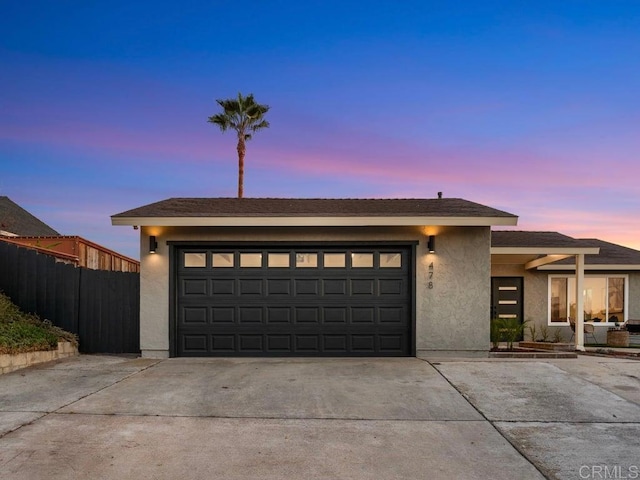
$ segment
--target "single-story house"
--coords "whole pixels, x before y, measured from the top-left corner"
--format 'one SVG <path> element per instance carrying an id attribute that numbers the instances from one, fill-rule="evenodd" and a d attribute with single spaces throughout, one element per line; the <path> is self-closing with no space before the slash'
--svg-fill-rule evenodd
<path id="1" fill-rule="evenodd" d="M 507 239 L 510 232 L 492 232 L 492 227 L 516 226 L 516 215 L 463 199 L 441 197 L 433 199 L 296 199 L 274 198 L 172 198 L 111 216 L 113 225 L 140 227 L 141 283 L 140 348 L 144 357 L 191 356 L 413 356 L 425 351 L 488 352 L 492 300 L 494 315 L 514 315 L 505 308 L 520 304 L 520 320 L 529 315 L 544 319 L 549 305 L 537 297 L 535 307 L 528 307 L 529 295 L 538 292 L 545 300 L 549 292 L 540 286 L 550 274 L 544 267 L 565 258 L 574 262 L 563 266 L 566 279 L 573 269 L 578 290 L 585 281 L 585 255 L 597 255 L 601 247 L 563 236 L 555 237 L 562 244 L 546 243 L 542 232 L 532 245 Z M 625 289 L 640 298 L 640 286 L 635 274 L 629 274 Z M 640 305 L 626 301 L 624 315 L 640 316 Z M 578 304 L 576 318 L 580 327 L 585 318 Z M 578 332 L 575 343 L 581 348 L 584 337 Z M 516 292 L 516 299 L 499 296 Z"/>

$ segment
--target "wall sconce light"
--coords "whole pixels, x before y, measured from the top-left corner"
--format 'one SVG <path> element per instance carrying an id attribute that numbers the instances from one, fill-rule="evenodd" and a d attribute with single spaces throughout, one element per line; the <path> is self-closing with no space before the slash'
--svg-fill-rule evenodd
<path id="1" fill-rule="evenodd" d="M 427 246 L 429 253 L 435 253 L 435 235 L 429 235 L 428 238 Z"/>
<path id="2" fill-rule="evenodd" d="M 156 252 L 158 245 L 157 241 L 156 240 L 156 236 L 150 236 L 149 239 L 149 253 L 156 253 Z"/>

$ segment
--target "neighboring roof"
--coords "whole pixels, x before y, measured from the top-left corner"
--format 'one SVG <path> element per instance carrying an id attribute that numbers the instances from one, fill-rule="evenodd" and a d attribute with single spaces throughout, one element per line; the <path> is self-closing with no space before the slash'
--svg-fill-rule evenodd
<path id="1" fill-rule="evenodd" d="M 612 243 L 597 239 L 579 239 L 582 244 L 592 247 L 599 247 L 600 253 L 596 255 L 590 254 L 585 255 L 585 263 L 590 270 L 640 270 L 640 251 Z M 564 259 L 545 266 L 543 269 L 548 270 L 563 270 L 575 268 L 575 263 L 570 259 Z"/>
<path id="2" fill-rule="evenodd" d="M 491 261 L 493 265 L 504 264 L 517 264 L 524 265 L 526 269 L 539 268 L 545 265 L 573 256 L 581 254 L 598 254 L 599 249 L 574 238 L 556 232 L 516 231 L 492 231 L 491 240 Z"/>
<path id="3" fill-rule="evenodd" d="M 46 236 L 59 235 L 59 233 L 12 201 L 6 196 L 0 196 L 0 230 L 13 235 L 30 236 Z"/>
<path id="4" fill-rule="evenodd" d="M 462 199 L 452 198 L 422 199 L 311 199 L 289 198 L 171 198 L 111 216 L 113 225 L 198 226 L 341 226 L 390 225 L 466 225 L 473 226 L 512 225 L 517 224 L 517 217 L 513 214 Z"/>
<path id="5" fill-rule="evenodd" d="M 512 248 L 578 248 L 592 245 L 585 245 L 584 241 L 573 238 L 556 232 L 540 231 L 492 231 L 491 247 Z"/>

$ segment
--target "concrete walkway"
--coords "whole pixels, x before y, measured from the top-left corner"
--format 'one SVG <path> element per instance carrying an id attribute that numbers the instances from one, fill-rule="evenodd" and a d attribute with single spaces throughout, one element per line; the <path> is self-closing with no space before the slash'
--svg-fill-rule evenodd
<path id="1" fill-rule="evenodd" d="M 0 479 L 192 479 L 454 479 L 631 478 L 634 471 L 640 474 L 640 361 L 581 356 L 577 360 L 525 361 L 449 359 L 238 359 L 173 359 L 161 361 L 104 356 L 82 356 L 0 376 Z M 605 470 L 619 475 L 604 477 Z"/>

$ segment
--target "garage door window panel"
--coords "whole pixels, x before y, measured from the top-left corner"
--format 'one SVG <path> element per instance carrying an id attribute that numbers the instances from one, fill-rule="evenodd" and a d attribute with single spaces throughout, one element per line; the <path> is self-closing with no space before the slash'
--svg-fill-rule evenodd
<path id="1" fill-rule="evenodd" d="M 346 268 L 346 253 L 325 253 L 323 257 L 324 263 L 324 268 Z"/>
<path id="2" fill-rule="evenodd" d="M 268 253 L 267 260 L 267 266 L 270 268 L 290 268 L 290 255 L 287 253 Z"/>
<path id="3" fill-rule="evenodd" d="M 183 266 L 186 268 L 202 268 L 206 267 L 206 253 L 202 252 L 203 253 L 185 253 L 183 260 Z"/>
<path id="4" fill-rule="evenodd" d="M 235 257 L 233 253 L 212 253 L 212 268 L 233 268 L 235 265 Z"/>
<path id="5" fill-rule="evenodd" d="M 374 264 L 374 257 L 373 253 L 351 253 L 352 268 L 373 268 Z"/>
<path id="6" fill-rule="evenodd" d="M 318 264 L 318 253 L 296 253 L 296 268 L 317 268 Z"/>
<path id="7" fill-rule="evenodd" d="M 240 268 L 262 268 L 262 253 L 240 253 Z"/>

